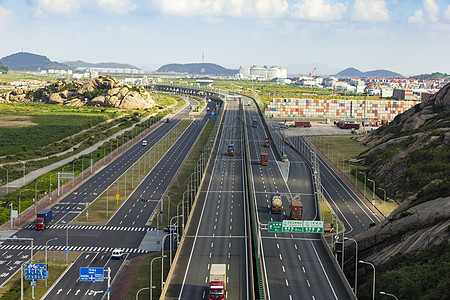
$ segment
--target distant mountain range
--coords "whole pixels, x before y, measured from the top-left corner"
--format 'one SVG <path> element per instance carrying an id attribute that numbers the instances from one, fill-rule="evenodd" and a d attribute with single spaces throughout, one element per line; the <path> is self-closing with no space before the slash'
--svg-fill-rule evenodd
<path id="1" fill-rule="evenodd" d="M 334 76 L 339 77 L 356 77 L 377 78 L 403 78 L 404 76 L 398 73 L 386 70 L 375 70 L 366 72 L 362 72 L 355 68 L 350 67 L 335 74 Z"/>
<path id="2" fill-rule="evenodd" d="M 79 60 L 75 61 L 67 61 L 63 63 L 66 65 L 75 68 L 81 67 L 82 68 L 115 68 L 132 69 L 136 69 L 140 70 L 141 69 L 137 67 L 129 64 L 125 64 L 112 62 L 90 63 Z"/>
<path id="3" fill-rule="evenodd" d="M 56 62 L 52 61 L 45 56 L 24 52 L 20 52 L 1 58 L 0 60 L 3 64 L 7 65 L 11 70 L 24 71 L 36 71 L 52 69 L 61 69 L 59 70 L 68 69 L 73 69 L 66 65 Z"/>
<path id="4" fill-rule="evenodd" d="M 427 74 L 423 74 L 412 76 L 411 77 L 419 80 L 436 79 L 446 79 L 450 78 L 450 74 L 443 73 L 437 72 L 433 72 L 435 73 Z"/>
<path id="5" fill-rule="evenodd" d="M 239 72 L 235 70 L 225 68 L 219 65 L 211 63 L 191 63 L 189 64 L 167 64 L 160 67 L 156 72 L 165 73 L 173 72 L 174 73 L 200 74 L 202 75 L 201 70 L 203 66 L 205 70 L 204 74 L 211 75 L 233 75 Z"/>

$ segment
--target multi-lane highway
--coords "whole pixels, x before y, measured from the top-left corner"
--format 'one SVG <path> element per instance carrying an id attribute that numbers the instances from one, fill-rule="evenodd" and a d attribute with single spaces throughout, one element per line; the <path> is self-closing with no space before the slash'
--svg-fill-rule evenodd
<path id="1" fill-rule="evenodd" d="M 123 261 L 110 261 L 111 251 L 116 247 L 124 248 L 127 258 L 148 251 L 140 246 L 141 242 L 146 234 L 151 234 L 157 230 L 145 225 L 157 204 L 157 200 L 143 204 L 138 201 L 142 197 L 155 200 L 160 199 L 195 141 L 209 118 L 209 114 L 202 112 L 192 123 L 166 154 L 128 198 L 116 214 L 106 226 L 82 225 L 67 225 L 84 210 L 86 202 L 92 202 L 124 172 L 149 150 L 151 146 L 144 147 L 139 143 L 86 180 L 57 204 L 53 206 L 54 216 L 54 224 L 47 230 L 40 232 L 33 231 L 33 224 L 28 224 L 14 235 L 23 239 L 27 237 L 34 239 L 34 251 L 43 250 L 46 241 L 55 237 L 59 238 L 50 244 L 49 250 L 60 250 L 79 251 L 83 253 L 58 284 L 50 292 L 46 299 L 54 299 L 59 298 L 63 295 L 65 299 L 98 298 L 105 291 L 106 283 L 93 283 L 79 282 L 79 266 L 110 267 L 112 279 L 116 275 Z M 29 259 L 30 243 L 14 241 L 8 241 L 0 245 L 0 255 L 3 259 L 0 263 L 1 284 L 16 272 L 21 264 Z M 188 116 L 190 109 L 184 109 L 172 119 L 172 122 L 163 124 L 145 137 L 149 145 L 154 145 L 182 119 Z M 68 247 L 64 246 L 68 237 Z M 195 101 L 190 103 L 195 106 Z"/>
<path id="2" fill-rule="evenodd" d="M 318 234 L 291 233 L 270 233 L 266 231 L 258 232 L 261 237 L 261 259 L 267 299 L 350 299 L 349 295 L 326 251 L 324 246 Z M 287 198 L 291 196 L 299 196 L 303 204 L 303 220 L 313 220 L 318 217 L 318 210 L 312 182 L 311 170 L 307 163 L 298 155 L 291 154 L 290 163 L 278 162 L 271 148 L 264 147 L 264 139 L 269 136 L 264 126 L 251 127 L 252 120 L 256 119 L 258 124 L 263 124 L 254 104 L 250 106 L 245 106 L 245 110 L 248 138 L 248 147 L 251 160 L 251 173 L 253 177 L 253 184 L 255 204 L 257 208 L 257 219 L 259 223 L 266 224 L 270 221 L 281 221 L 290 218 L 290 208 Z M 289 196 L 283 197 L 283 212 L 279 214 L 271 214 L 270 196 L 274 194 L 281 194 Z M 263 166 L 259 164 L 261 152 L 267 152 L 269 156 L 269 166 Z"/>
<path id="3" fill-rule="evenodd" d="M 209 299 L 209 275 L 211 264 L 227 264 L 227 299 L 251 299 L 250 267 L 248 255 L 249 247 L 248 222 L 243 177 L 243 156 L 242 127 L 242 117 L 239 101 L 229 101 L 223 121 L 223 126 L 217 151 L 213 153 L 212 166 L 209 182 L 204 184 L 207 188 L 201 190 L 197 203 L 192 213 L 192 220 L 186 232 L 179 258 L 165 296 L 166 299 Z M 227 156 L 227 146 L 230 142 L 235 145 L 235 156 Z"/>

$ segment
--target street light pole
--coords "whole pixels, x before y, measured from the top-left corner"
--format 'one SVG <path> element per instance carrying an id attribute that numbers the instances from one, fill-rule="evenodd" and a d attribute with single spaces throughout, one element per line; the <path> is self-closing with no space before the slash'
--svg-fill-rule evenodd
<path id="1" fill-rule="evenodd" d="M 355 252 L 355 278 L 354 291 L 356 297 L 357 295 L 357 279 L 358 261 L 358 244 L 356 240 L 352 238 L 346 237 L 344 237 L 344 240 L 350 240 L 355 242 L 356 249 Z"/>
<path id="2" fill-rule="evenodd" d="M 164 255 L 162 256 L 156 257 L 152 259 L 151 263 L 150 272 L 150 300 L 153 300 L 152 293 L 152 289 L 155 288 L 152 283 L 152 268 L 153 262 L 157 259 L 161 258 L 162 259 L 168 256 Z"/>
<path id="3" fill-rule="evenodd" d="M 52 193 L 51 189 L 52 183 L 51 184 L 52 180 L 52 176 L 57 175 L 59 174 L 55 173 L 50 175 L 49 186 L 49 191 L 50 189 L 49 194 L 49 199 L 51 203 L 52 197 Z"/>
<path id="4" fill-rule="evenodd" d="M 380 290 L 380 294 L 383 295 L 390 296 L 396 299 L 397 300 L 399 299 L 395 296 L 396 295 L 391 294 L 381 291 Z"/>
<path id="5" fill-rule="evenodd" d="M 21 194 L 23 191 L 27 191 L 30 189 L 26 189 L 19 192 L 19 206 L 18 210 L 19 218 L 19 227 L 21 224 L 21 218 L 20 214 L 21 200 Z"/>
<path id="6" fill-rule="evenodd" d="M 36 182 L 35 187 L 35 199 L 34 203 L 35 209 L 35 215 L 36 213 L 36 204 L 38 199 L 37 196 L 37 184 L 40 182 L 44 182 L 44 180 L 40 180 Z"/>
<path id="7" fill-rule="evenodd" d="M 48 242 L 53 241 L 59 239 L 57 238 L 53 238 L 49 240 L 48 240 L 45 245 L 45 260 L 46 268 L 48 264 L 47 263 L 47 252 Z M 47 277 L 45 280 L 45 287 L 47 287 Z"/>
<path id="8" fill-rule="evenodd" d="M 375 267 L 372 263 L 361 260 L 359 260 L 359 263 L 362 263 L 370 265 L 373 267 L 373 273 L 374 271 L 373 278 L 373 300 L 375 300 L 375 273 L 376 275 L 375 271 Z"/>
<path id="9" fill-rule="evenodd" d="M 359 173 L 364 175 L 364 200 L 366 197 L 366 174 L 362 172 L 359 172 Z"/>
<path id="10" fill-rule="evenodd" d="M 373 192 L 372 204 L 375 205 L 374 203 L 375 201 L 375 182 L 373 180 L 369 179 L 367 179 L 367 180 L 372 182 L 373 184 L 373 190 L 372 188 Z"/>
<path id="11" fill-rule="evenodd" d="M 386 218 L 386 206 L 385 208 L 386 204 L 386 190 L 382 188 L 378 187 L 378 189 L 382 190 L 384 193 L 384 198 L 383 202 L 384 206 L 383 211 L 384 209 L 383 213 Z"/>
<path id="12" fill-rule="evenodd" d="M 164 259 L 162 259 L 161 266 L 161 292 L 163 289 L 164 284 L 163 279 L 164 269 L 163 265 Z M 161 249 L 161 256 L 163 256 L 164 246 L 165 238 L 168 236 L 170 236 L 174 234 L 170 233 L 166 235 L 162 238 Z M 167 257 L 167 256 L 168 255 L 164 256 Z"/>

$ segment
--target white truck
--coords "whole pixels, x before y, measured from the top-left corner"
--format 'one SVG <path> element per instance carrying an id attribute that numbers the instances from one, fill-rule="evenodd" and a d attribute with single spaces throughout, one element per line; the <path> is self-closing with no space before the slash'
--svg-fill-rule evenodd
<path id="1" fill-rule="evenodd" d="M 211 264 L 210 273 L 210 292 L 209 299 L 225 299 L 226 291 L 226 278 L 227 280 L 226 271 L 226 264 Z"/>

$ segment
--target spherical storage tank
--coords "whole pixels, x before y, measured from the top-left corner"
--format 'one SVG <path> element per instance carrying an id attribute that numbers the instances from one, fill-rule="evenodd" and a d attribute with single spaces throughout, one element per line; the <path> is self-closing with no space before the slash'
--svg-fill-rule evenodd
<path id="1" fill-rule="evenodd" d="M 263 67 L 258 67 L 256 66 L 251 68 L 250 73 L 252 77 L 267 77 L 268 71 L 268 69 Z"/>
<path id="2" fill-rule="evenodd" d="M 239 70 L 239 75 L 240 73 L 241 77 L 245 78 L 249 78 L 250 76 L 250 68 L 251 70 L 250 66 L 241 66 Z"/>

